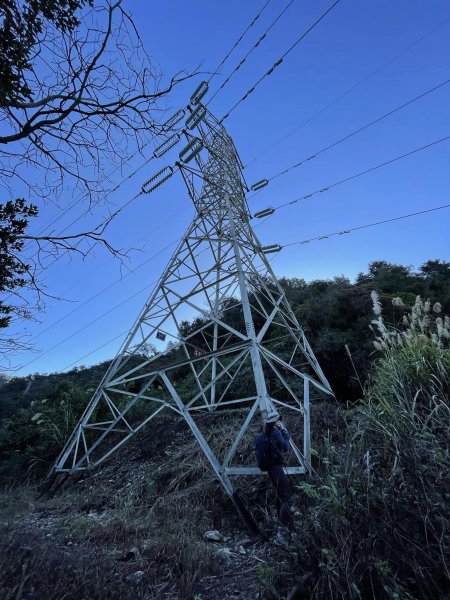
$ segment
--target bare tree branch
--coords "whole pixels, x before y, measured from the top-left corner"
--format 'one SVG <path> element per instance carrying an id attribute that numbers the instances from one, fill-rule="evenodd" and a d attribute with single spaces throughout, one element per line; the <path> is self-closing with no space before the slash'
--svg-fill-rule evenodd
<path id="1" fill-rule="evenodd" d="M 83 220 L 89 211 L 108 197 L 104 184 L 136 154 L 146 155 L 155 138 L 170 134 L 159 122 L 166 120 L 163 100 L 176 86 L 197 73 L 181 71 L 170 77 L 163 77 L 155 61 L 148 56 L 133 20 L 123 9 L 121 0 L 69 0 L 8 0 L 0 5 L 0 120 L 0 188 L 5 193 L 0 202 L 0 291 L 9 294 L 0 298 L 0 329 L 29 318 L 37 311 L 44 310 L 44 298 L 55 298 L 45 287 L 42 275 L 53 263 L 65 256 L 85 258 L 99 246 L 123 262 L 128 253 L 115 247 L 106 239 L 106 229 L 124 207 L 115 210 L 97 227 L 76 233 L 28 233 L 28 220 L 38 214 L 38 205 L 48 200 L 58 206 L 62 197 L 81 191 L 80 198 L 71 204 L 83 203 L 87 210 L 74 221 Z M 0 351 L 28 349 L 22 338 L 4 336 L 0 338 Z"/>
<path id="2" fill-rule="evenodd" d="M 81 17 L 79 26 L 72 29 L 59 30 L 52 22 L 45 22 L 34 51 L 32 68 L 23 73 L 30 91 L 29 98 L 13 98 L 0 106 L 0 118 L 4 124 L 0 136 L 0 184 L 12 194 L 15 179 L 26 183 L 32 195 L 57 199 L 65 186 L 82 189 L 92 203 L 97 201 L 102 191 L 99 182 L 104 179 L 105 167 L 122 166 L 132 154 L 142 153 L 155 137 L 166 133 L 158 122 L 160 110 L 159 101 L 193 74 L 178 72 L 164 85 L 162 76 L 155 64 L 150 62 L 133 21 L 122 8 L 122 0 L 110 4 L 105 0 L 104 4 L 91 9 Z M 32 167 L 39 164 L 45 185 L 37 185 Z"/>

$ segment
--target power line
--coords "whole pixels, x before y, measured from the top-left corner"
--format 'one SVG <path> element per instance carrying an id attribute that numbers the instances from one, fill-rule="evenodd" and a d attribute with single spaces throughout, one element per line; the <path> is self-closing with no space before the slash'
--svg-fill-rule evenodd
<path id="1" fill-rule="evenodd" d="M 119 189 L 123 184 L 137 174 L 137 172 L 149 163 L 154 157 L 153 155 L 115 186 L 111 191 L 107 192 L 103 198 L 103 200 Z M 83 200 L 87 196 L 82 196 L 75 203 L 69 206 L 66 210 L 47 225 L 40 229 L 41 233 L 36 234 L 38 238 L 47 229 L 55 223 Z M 132 197 L 128 202 L 100 224 L 94 230 L 102 227 L 102 225 L 109 221 L 122 211 L 127 206 L 141 195 L 141 192 Z M 76 218 L 63 229 L 59 233 L 56 237 L 60 236 L 81 219 L 87 215 L 88 211 L 85 211 Z M 54 258 L 50 263 L 45 266 L 44 270 L 48 269 L 71 250 L 67 249 L 59 256 Z M 74 249 L 76 250 L 82 240 L 80 240 L 75 244 Z M 30 240 L 25 246 L 24 251 L 28 245 L 32 243 Z M 52 231 L 47 235 L 51 236 Z"/>
<path id="2" fill-rule="evenodd" d="M 47 350 L 43 352 L 21 367 L 21 368 L 25 368 L 43 356 L 54 350 L 73 337 L 95 323 L 104 316 L 115 310 L 151 286 L 155 285 L 160 279 L 160 277 L 137 292 L 133 294 L 113 307 L 91 322 L 75 331 L 75 332 Z M 157 253 L 148 258 L 135 269 L 120 279 L 115 281 L 94 296 L 54 323 L 46 329 L 33 337 L 30 341 L 36 339 L 41 335 L 88 303 L 112 287 L 112 286 L 121 281 L 131 273 L 136 271 L 169 248 L 180 242 L 183 238 L 179 237 Z M 196 258 L 209 248 L 205 248 L 193 256 Z"/>
<path id="3" fill-rule="evenodd" d="M 100 316 L 80 328 L 50 348 L 46 350 L 21 367 L 22 369 L 25 368 L 37 360 L 56 349 L 92 325 L 93 325 L 99 320 L 123 305 L 160 281 L 160 276 L 158 278 L 137 292 L 131 295 L 105 312 Z M 81 305 L 73 311 L 51 325 L 46 331 L 83 306 Z M 177 243 L 181 242 L 182 237 L 180 237 L 158 253 L 159 254 Z M 205 248 L 193 255 L 194 260 L 202 254 L 210 248 Z M 117 283 L 116 281 L 88 301 L 93 299 Z M 135 271 L 143 266 L 156 256 L 156 254 L 142 263 Z M 40 334 L 31 339 L 31 340 L 38 338 Z"/>
<path id="4" fill-rule="evenodd" d="M 341 236 L 355 231 L 373 227 L 384 224 L 413 217 L 445 209 L 450 208 L 450 204 L 440 206 L 396 217 L 379 221 L 372 223 L 350 228 L 340 231 L 299 241 L 289 243 L 282 246 L 284 248 L 296 245 L 305 244 L 315 241 L 320 241 L 335 236 Z"/>
<path id="5" fill-rule="evenodd" d="M 113 342 L 122 337 L 129 332 L 129 328 L 96 348 L 88 353 L 77 359 L 68 365 L 61 369 L 56 372 L 61 373 L 69 369 L 81 361 L 95 353 L 108 345 Z"/>
<path id="6" fill-rule="evenodd" d="M 169 222 L 174 218 L 186 211 L 190 207 L 186 206 L 184 208 L 172 214 L 165 220 L 147 232 L 142 236 L 130 243 L 131 244 L 136 244 L 140 242 L 149 236 L 149 234 L 155 231 Z M 71 289 L 87 279 L 92 275 L 114 260 L 114 257 L 111 257 L 94 269 L 88 274 L 70 285 L 59 293 L 64 294 Z M 130 271 L 134 272 L 133 270 Z"/>
<path id="7" fill-rule="evenodd" d="M 382 70 L 425 39 L 445 24 L 450 21 L 450 16 L 428 31 L 376 69 L 364 77 L 317 112 L 297 126 L 287 134 L 269 146 L 264 151 L 257 155 L 244 165 L 244 168 L 255 162 L 265 155 L 271 150 L 293 135 L 295 133 L 333 106 L 346 96 L 377 74 Z"/>
<path id="8" fill-rule="evenodd" d="M 446 136 L 446 137 L 436 140 L 428 144 L 396 157 L 365 170 L 333 183 L 327 186 L 310 193 L 297 198 L 293 200 L 279 205 L 273 209 L 276 210 L 292 205 L 302 200 L 308 199 L 320 193 L 323 193 L 335 187 L 386 166 L 424 150 L 434 146 L 445 141 L 450 140 L 450 136 Z"/>
<path id="9" fill-rule="evenodd" d="M 98 225 L 95 229 L 99 229 L 101 227 L 106 223 L 110 221 L 115 217 L 123 210 L 132 202 L 143 194 L 140 192 L 133 197 L 129 200 L 113 214 Z M 170 220 L 185 211 L 188 208 L 186 207 L 169 216 L 170 217 L 153 228 L 143 236 L 137 240 L 131 243 L 135 243 L 143 239 L 150 233 L 158 229 L 164 225 Z M 44 270 L 46 270 L 61 259 L 62 257 L 70 251 L 66 249 L 61 255 L 53 259 L 49 264 L 45 266 Z M 63 293 L 73 287 L 91 275 L 89 274 L 88 276 L 84 277 L 79 281 L 72 284 L 61 293 Z M 113 260 L 113 257 L 102 264 L 102 265 L 93 271 L 94 272 L 98 270 L 103 266 Z M 50 327 L 39 333 L 39 335 L 50 329 L 53 325 L 50 326 Z M 77 248 L 81 242 L 81 240 L 75 244 L 74 248 Z M 61 232 L 62 233 L 76 221 L 74 221 Z M 134 176 L 138 170 L 145 165 L 141 165 L 133 174 Z M 146 261 L 137 267 L 138 268 L 150 260 L 150 258 Z M 35 336 L 31 339 L 34 339 L 39 336 Z M 77 307 L 73 312 L 81 307 Z M 123 277 L 125 277 L 131 273 L 129 273 Z M 109 289 L 110 285 L 105 289 Z M 8 298 L 13 294 L 9 294 Z M 117 281 L 120 281 L 124 278 L 122 278 Z M 146 162 L 148 163 L 150 159 Z M 157 252 L 156 256 L 159 254 Z M 87 303 L 83 303 L 83 305 L 85 304 Z M 71 314 L 73 313 L 68 313 Z"/>
<path id="10" fill-rule="evenodd" d="M 129 328 L 121 333 L 105 342 L 103 344 L 92 350 L 88 353 L 78 358 L 74 361 L 65 367 L 57 371 L 58 374 L 65 371 L 99 350 L 125 335 L 125 334 L 129 332 Z M 206 248 L 194 256 L 197 257 L 201 254 L 207 250 Z M 271 259 L 267 258 L 269 264 Z M 64 343 L 65 339 L 60 343 Z M 113 311 L 116 307 L 112 309 Z M 262 223 L 258 224 L 261 225 Z"/>
<path id="11" fill-rule="evenodd" d="M 292 165 L 286 169 L 267 179 L 268 182 L 272 181 L 311 160 L 358 134 L 408 106 L 450 83 L 450 79 L 448 79 L 395 108 L 380 116 L 361 127 L 346 135 L 338 140 L 306 158 Z"/>
<path id="12" fill-rule="evenodd" d="M 257 49 L 267 36 L 272 28 L 278 21 L 293 3 L 296 0 L 290 0 L 286 6 L 265 31 L 258 39 L 254 45 L 250 49 L 241 61 L 238 63 L 225 80 L 208 101 L 206 105 L 207 107 L 216 96 L 228 83 L 234 74 L 243 66 L 247 59 L 255 49 Z"/>
<path id="13" fill-rule="evenodd" d="M 52 221 L 42 227 L 37 234 L 39 236 L 43 234 L 46 230 L 57 222 L 66 214 L 72 210 L 76 206 L 86 199 L 86 195 L 82 195 L 77 201 L 70 205 Z M 106 193 L 102 199 L 103 200 L 115 192 L 127 181 L 135 175 L 154 158 L 153 156 L 147 160 L 130 174 L 124 178 L 110 190 Z M 85 210 L 80 216 L 64 228 L 59 235 L 65 231 L 88 213 Z M 99 183 L 106 181 L 117 169 L 112 169 Z"/>
<path id="14" fill-rule="evenodd" d="M 119 189 L 124 183 L 136 175 L 143 167 L 148 165 L 150 161 L 154 159 L 153 155 L 131 173 L 123 179 L 111 190 L 104 196 L 103 200 Z M 124 205 L 94 229 L 99 229 L 106 221 L 110 220 L 119 213 L 129 204 L 139 196 L 140 196 L 142 192 L 139 192 Z M 62 230 L 58 235 L 60 236 L 81 219 L 87 215 L 88 211 L 85 211 L 75 219 Z M 47 228 L 57 220 L 61 217 L 72 208 L 81 202 L 85 197 L 80 199 L 70 207 L 57 219 L 49 225 L 48 224 Z"/>
<path id="15" fill-rule="evenodd" d="M 160 276 L 158 278 L 137 292 L 129 296 L 122 301 L 105 312 L 101 316 L 96 318 L 87 324 L 83 326 L 50 348 L 46 350 L 21 367 L 23 369 L 52 351 L 56 349 L 92 325 L 98 322 L 102 318 L 112 312 L 140 294 L 144 291 L 153 286 L 160 280 Z M 180 237 L 165 248 L 142 263 L 135 270 L 135 271 L 143 266 L 156 256 L 175 244 L 180 242 L 182 238 Z M 105 289 L 95 296 L 96 297 L 114 285 L 118 282 L 116 281 Z M 61 319 L 62 320 L 83 306 L 81 304 L 79 307 Z M 205 249 L 193 256 L 196 258 L 203 252 L 207 250 Z M 60 321 L 57 321 L 50 326 L 46 331 L 58 323 Z M 31 339 L 36 339 L 39 335 L 33 338 Z M 93 299 L 92 297 L 89 301 Z"/>
<path id="16" fill-rule="evenodd" d="M 236 109 L 238 105 L 245 101 L 250 94 L 258 87 L 260 83 L 273 73 L 274 71 L 295 48 L 328 14 L 341 0 L 337 0 L 310 26 L 288 49 L 272 66 L 267 72 L 263 74 L 241 99 L 237 101 L 225 115 L 221 119 L 221 123 L 229 117 L 232 112 Z"/>
<path id="17" fill-rule="evenodd" d="M 95 324 L 101 319 L 143 292 L 147 290 L 150 286 L 154 285 L 158 280 L 147 285 L 139 291 L 128 297 L 118 304 L 114 306 L 105 312 L 99 317 L 96 318 L 77 330 L 73 333 L 62 340 L 50 348 L 41 353 L 26 364 L 21 367 L 25 368 L 37 360 L 48 354 L 50 352 L 56 349 L 89 327 Z"/>
<path id="18" fill-rule="evenodd" d="M 156 253 L 147 258 L 147 259 L 138 265 L 135 269 L 130 271 L 122 277 L 114 281 L 94 295 L 54 322 L 43 330 L 38 333 L 31 338 L 30 342 L 35 340 L 54 327 L 94 300 L 130 275 L 134 273 L 160 255 L 168 249 L 176 244 L 179 240 L 178 238 Z"/>
<path id="19" fill-rule="evenodd" d="M 227 60 L 233 51 L 238 45 L 242 40 L 247 33 L 254 25 L 260 16 L 271 0 L 267 0 L 255 17 L 254 17 L 252 21 L 234 44 L 232 47 L 222 60 L 218 66 L 208 80 L 208 83 L 217 75 L 219 70 L 224 64 Z"/>
<path id="20" fill-rule="evenodd" d="M 149 70 L 153 73 L 153 63 L 151 58 L 146 49 L 138 30 L 133 21 L 130 13 L 124 13 L 132 27 L 147 61 Z M 41 228 L 39 233 L 37 235 L 42 235 L 44 231 L 53 225 L 58 221 L 68 212 L 81 202 L 86 196 L 82 195 L 75 203 L 69 205 L 66 210 L 49 223 Z M 153 155 L 150 159 L 146 160 L 143 164 L 130 174 L 119 182 L 115 187 L 107 192 L 103 199 L 116 191 L 126 181 L 132 177 L 151 160 L 155 157 Z M 111 175 L 117 171 L 117 168 L 113 168 L 96 184 L 98 185 L 107 180 Z M 135 156 L 132 155 L 122 163 L 122 166 L 131 160 Z M 150 142 L 147 142 L 141 147 L 140 152 L 142 152 Z M 66 227 L 63 232 L 67 230 L 67 228 L 73 225 L 78 219 Z M 156 133 L 154 137 L 160 137 L 162 133 Z M 92 8 L 86 15 L 87 17 L 93 10 Z M 81 218 L 87 213 L 85 212 L 78 218 Z"/>
<path id="21" fill-rule="evenodd" d="M 377 226 L 388 223 L 442 210 L 446 208 L 450 208 L 450 204 L 445 205 L 396 217 L 379 221 L 372 223 L 350 228 L 344 230 L 323 235 L 286 244 L 281 247 L 282 249 L 296 245 L 301 245 L 309 243 L 313 241 L 321 241 L 336 236 L 341 236 L 356 231 Z M 109 344 L 125 335 L 128 331 L 128 329 L 104 343 L 88 353 L 77 359 L 62 369 L 58 371 L 59 373 L 65 371 Z M 268 259 L 270 263 L 275 257 Z"/>
<path id="22" fill-rule="evenodd" d="M 122 206 L 105 219 L 98 225 L 92 229 L 91 233 L 98 231 L 103 232 L 107 225 L 129 205 L 143 194 L 141 190 L 131 198 Z M 72 249 L 67 249 L 62 252 L 62 254 L 56 257 L 48 264 L 43 267 L 44 271 L 48 269 L 62 258 L 66 254 L 73 250 L 76 250 L 83 240 L 79 239 L 75 244 Z M 87 214 L 86 210 L 57 235 L 61 236 L 65 231 Z M 140 169 L 151 161 L 154 157 L 154 155 L 120 183 L 120 185 L 137 173 Z M 152 230 L 152 231 L 165 224 L 167 222 L 165 221 Z M 183 211 L 180 211 L 173 216 L 175 216 Z M 116 188 L 120 186 L 116 186 Z"/>

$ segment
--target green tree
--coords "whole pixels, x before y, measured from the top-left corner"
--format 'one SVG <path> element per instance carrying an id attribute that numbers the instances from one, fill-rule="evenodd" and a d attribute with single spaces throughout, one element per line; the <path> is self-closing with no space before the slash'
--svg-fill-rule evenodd
<path id="1" fill-rule="evenodd" d="M 8 292 L 14 297 L 20 296 L 19 290 L 33 282 L 33 276 L 29 264 L 23 261 L 20 255 L 24 245 L 24 240 L 20 238 L 28 225 L 29 219 L 37 215 L 37 207 L 33 205 L 27 205 L 23 199 L 18 199 L 14 201 L 8 201 L 4 204 L 0 204 L 0 293 L 4 294 Z M 26 304 L 8 303 L 0 299 L 0 329 L 4 329 L 10 324 L 14 317 L 24 318 L 29 316 Z M 0 354 L 5 355 L 8 351 L 22 347 L 20 340 L 6 336 L 0 335 Z"/>
<path id="2" fill-rule="evenodd" d="M 424 280 L 424 284 L 425 288 L 423 294 L 424 297 L 432 297 L 435 301 L 439 299 L 442 305 L 443 313 L 450 314 L 450 262 L 438 260 L 429 260 L 422 265 L 419 270 L 419 274 Z"/>
<path id="3" fill-rule="evenodd" d="M 388 293 L 393 294 L 408 293 L 421 294 L 421 282 L 419 276 L 412 271 L 411 267 L 393 264 L 386 261 L 373 261 L 369 266 L 367 274 L 359 273 L 356 280 L 357 285 L 363 285 L 371 287 L 371 289 L 375 289 L 381 293 Z"/>

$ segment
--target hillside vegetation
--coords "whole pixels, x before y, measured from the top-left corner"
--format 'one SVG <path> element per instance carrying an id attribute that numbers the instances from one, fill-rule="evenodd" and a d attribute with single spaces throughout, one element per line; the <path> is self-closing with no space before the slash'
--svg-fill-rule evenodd
<path id="1" fill-rule="evenodd" d="M 106 364 L 65 374 L 35 377 L 36 386 L 23 395 L 26 380 L 15 378 L 1 387 L 4 416 L 0 433 L 1 472 L 0 519 L 2 542 L 0 553 L 0 598 L 96 599 L 116 598 L 213 600 L 217 598 L 274 599 L 446 599 L 449 587 L 449 496 L 448 491 L 450 419 L 450 307 L 450 263 L 430 261 L 417 270 L 377 261 L 352 284 L 344 278 L 306 283 L 301 280 L 283 280 L 289 298 L 337 394 L 337 401 L 322 400 L 312 406 L 313 476 L 310 480 L 295 479 L 296 531 L 288 550 L 257 539 L 250 540 L 187 428 L 172 415 L 161 416 L 95 472 L 62 488 L 53 497 L 39 496 L 39 484 L 83 410 Z M 276 529 L 272 492 L 266 478 L 246 478 L 238 486 L 260 527 L 270 538 Z M 213 448 L 226 444 L 244 415 L 241 409 L 222 412 L 219 418 L 207 414 L 198 416 Z M 218 529 L 222 537 L 216 542 L 204 541 L 205 531 Z M 294 438 L 301 434 L 292 419 L 287 424 Z M 180 371 L 178 386 L 190 385 L 188 376 Z M 253 455 L 251 439 L 241 452 Z"/>
<path id="2" fill-rule="evenodd" d="M 328 280 L 317 280 L 308 283 L 301 279 L 281 279 L 281 283 L 296 314 L 305 331 L 319 361 L 329 380 L 338 399 L 343 402 L 356 400 L 360 397 L 361 389 L 346 350 L 346 344 L 352 355 L 353 362 L 361 378 L 365 380 L 369 370 L 373 349 L 369 327 L 371 318 L 371 291 L 376 290 L 384 301 L 399 296 L 406 306 L 412 306 L 417 295 L 428 299 L 432 302 L 441 301 L 443 314 L 450 314 L 450 262 L 430 260 L 416 271 L 409 267 L 377 261 L 370 264 L 367 273 L 360 273 L 353 284 L 343 276 Z M 0 385 L 0 420 L 14 414 L 34 401 L 42 400 L 57 390 L 60 385 L 84 388 L 97 385 L 109 365 L 107 361 L 89 368 L 77 367 L 67 373 L 33 374 L 30 386 L 30 378 L 15 377 L 13 372 L 9 381 Z M 395 324 L 401 316 L 401 311 L 393 312 L 392 307 L 385 318 Z"/>

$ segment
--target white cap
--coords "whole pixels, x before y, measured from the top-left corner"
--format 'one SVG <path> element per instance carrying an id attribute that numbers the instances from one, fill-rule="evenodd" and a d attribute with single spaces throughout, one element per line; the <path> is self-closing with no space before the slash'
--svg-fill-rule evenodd
<path id="1" fill-rule="evenodd" d="M 274 423 L 280 419 L 280 415 L 279 414 L 276 410 L 271 410 L 273 411 L 269 411 L 266 418 L 266 423 Z"/>

